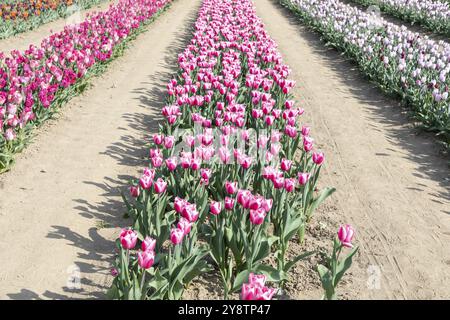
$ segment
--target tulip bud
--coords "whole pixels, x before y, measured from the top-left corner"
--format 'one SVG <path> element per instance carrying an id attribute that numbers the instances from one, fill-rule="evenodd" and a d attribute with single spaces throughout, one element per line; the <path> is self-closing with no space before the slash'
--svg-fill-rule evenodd
<path id="1" fill-rule="evenodd" d="M 156 182 L 154 184 L 154 188 L 155 192 L 159 194 L 165 192 L 165 191 L 167 187 L 167 182 L 160 178 L 158 178 Z"/>
<path id="2" fill-rule="evenodd" d="M 176 228 L 172 228 L 170 232 L 170 239 L 172 243 L 172 244 L 176 245 L 182 242 L 184 236 L 184 232 L 182 229 Z"/>
<path id="3" fill-rule="evenodd" d="M 226 192 L 229 194 L 233 194 L 237 192 L 238 187 L 238 183 L 236 182 L 232 182 L 226 181 L 225 186 Z"/>
<path id="4" fill-rule="evenodd" d="M 308 173 L 298 173 L 298 180 L 300 185 L 305 185 L 308 181 L 310 177 L 310 174 Z"/>
<path id="5" fill-rule="evenodd" d="M 121 230 L 120 236 L 119 236 L 122 247 L 128 250 L 134 248 L 136 244 L 138 237 L 137 238 L 137 233 L 130 228 L 125 228 Z"/>
<path id="6" fill-rule="evenodd" d="M 141 246 L 142 251 L 154 251 L 156 244 L 156 240 L 152 238 L 147 236 L 142 243 Z"/>
<path id="7" fill-rule="evenodd" d="M 225 209 L 228 210 L 232 210 L 234 208 L 235 200 L 233 198 L 225 197 L 224 204 L 225 202 Z"/>
<path id="8" fill-rule="evenodd" d="M 140 267 L 144 269 L 148 269 L 152 267 L 153 263 L 154 263 L 155 255 L 153 251 L 141 251 L 137 253 L 138 257 L 138 263 Z"/>
<path id="9" fill-rule="evenodd" d="M 285 171 L 289 171 L 292 165 L 292 161 L 287 159 L 282 159 L 281 162 L 281 170 Z"/>
<path id="10" fill-rule="evenodd" d="M 259 225 L 263 223 L 266 215 L 266 212 L 263 210 L 265 209 L 259 208 L 261 209 L 254 210 L 250 210 L 250 219 L 251 223 L 255 225 Z"/>
<path id="11" fill-rule="evenodd" d="M 216 201 L 212 201 L 210 205 L 210 210 L 211 214 L 216 215 L 217 215 L 221 212 L 222 208 L 222 206 L 221 202 Z"/>
<path id="12" fill-rule="evenodd" d="M 137 198 L 139 195 L 140 194 L 140 190 L 138 186 L 130 186 L 130 193 L 132 197 Z"/>
<path id="13" fill-rule="evenodd" d="M 352 242 L 354 235 L 354 230 L 352 226 L 348 224 L 345 225 L 340 227 L 338 233 L 338 238 L 342 245 L 349 248 L 352 248 L 353 246 L 351 242 Z"/>
<path id="14" fill-rule="evenodd" d="M 324 154 L 322 153 L 318 153 L 314 152 L 312 156 L 312 159 L 315 164 L 320 165 L 323 163 L 324 159 Z"/>

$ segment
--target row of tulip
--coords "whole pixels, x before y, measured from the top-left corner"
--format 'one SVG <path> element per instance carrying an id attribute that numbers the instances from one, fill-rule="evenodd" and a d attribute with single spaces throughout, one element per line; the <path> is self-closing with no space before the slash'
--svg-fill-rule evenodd
<path id="1" fill-rule="evenodd" d="M 303 252 L 292 258 L 287 253 L 290 242 L 297 234 L 300 242 L 316 207 L 333 192 L 334 188 L 325 188 L 319 192 L 317 183 L 324 155 L 315 150 L 308 126 L 298 127 L 298 120 L 305 110 L 295 105 L 290 92 L 295 83 L 287 78 L 290 71 L 284 63 L 274 41 L 269 37 L 250 0 L 204 0 L 196 22 L 193 38 L 183 53 L 178 56 L 179 73 L 168 84 L 167 105 L 161 110 L 165 120 L 151 141 L 150 164 L 130 188 L 130 196 L 122 195 L 133 226 L 123 229 L 116 243 L 118 253 L 112 273 L 115 277 L 108 296 L 115 299 L 180 299 L 189 283 L 197 276 L 214 269 L 220 277 L 225 298 L 240 290 L 242 299 L 271 299 L 279 289 L 266 287 L 266 280 L 281 289 L 289 279 L 288 272 L 300 260 L 310 256 L 313 252 Z M 336 254 L 318 271 L 329 299 L 335 297 L 334 290 L 343 274 L 349 267 L 356 247 L 339 262 Z M 348 226 L 342 228 L 335 250 L 351 247 L 353 229 Z"/>
<path id="2" fill-rule="evenodd" d="M 84 10 L 90 8 L 94 5 L 101 3 L 106 0 L 38 0 L 26 1 L 18 0 L 0 4 L 0 39 L 4 39 L 20 33 L 34 29 L 44 24 L 55 20 L 62 17 L 63 18 L 75 13 L 80 10 Z"/>
<path id="3" fill-rule="evenodd" d="M 40 47 L 32 45 L 25 52 L 13 51 L 9 57 L 0 52 L 0 172 L 7 170 L 13 162 L 15 154 L 23 149 L 24 145 L 29 139 L 31 130 L 48 118 L 66 101 L 84 89 L 89 78 L 102 72 L 106 65 L 115 57 L 122 53 L 127 42 L 135 37 L 144 25 L 152 21 L 158 14 L 171 1 L 167 0 L 122 0 L 116 5 L 112 6 L 106 11 L 90 16 L 82 23 L 65 27 L 63 31 L 54 34 L 42 41 Z"/>
<path id="4" fill-rule="evenodd" d="M 406 21 L 419 24 L 430 30 L 430 31 L 446 35 L 450 35 L 450 5 L 448 2 L 436 0 L 352 0 L 353 2 L 367 6 L 378 6 L 383 12 Z"/>
<path id="5" fill-rule="evenodd" d="M 450 110 L 449 99 L 450 45 L 443 41 L 434 41 L 418 33 L 411 32 L 405 27 L 389 23 L 372 12 L 364 12 L 355 7 L 343 3 L 338 0 L 280 0 L 280 2 L 294 13 L 307 25 L 318 32 L 332 45 L 339 50 L 343 51 L 357 63 L 364 74 L 377 82 L 380 88 L 386 92 L 400 97 L 405 104 L 412 108 L 412 115 L 421 122 L 423 128 L 438 133 L 445 145 L 450 146 Z"/>

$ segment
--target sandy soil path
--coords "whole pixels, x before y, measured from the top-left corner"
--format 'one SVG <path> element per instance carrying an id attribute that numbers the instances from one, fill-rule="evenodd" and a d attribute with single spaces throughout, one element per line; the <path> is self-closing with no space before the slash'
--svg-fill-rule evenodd
<path id="1" fill-rule="evenodd" d="M 12 171 L 0 176 L 0 298 L 27 299 L 91 298 L 103 297 L 111 279 L 109 275 L 109 261 L 113 252 L 113 240 L 117 235 L 117 227 L 127 225 L 123 218 L 124 209 L 118 190 L 128 185 L 129 180 L 136 177 L 147 156 L 146 141 L 156 129 L 159 111 L 164 102 L 165 85 L 175 71 L 177 57 L 190 37 L 191 29 L 201 0 L 176 0 L 170 9 L 149 26 L 148 31 L 140 35 L 123 56 L 114 62 L 104 76 L 94 80 L 95 85 L 82 96 L 74 99 L 64 107 L 59 119 L 50 123 L 40 130 L 34 142 L 19 156 Z M 78 274 L 81 279 L 80 285 L 70 279 Z"/>
<path id="2" fill-rule="evenodd" d="M 326 152 L 327 164 L 321 178 L 322 185 L 333 185 L 338 190 L 322 209 L 316 218 L 331 217 L 335 223 L 344 222 L 352 223 L 357 229 L 357 241 L 361 246 L 360 253 L 352 270 L 352 282 L 345 285 L 344 294 L 350 298 L 379 298 L 383 299 L 404 298 L 450 298 L 450 178 L 448 160 L 439 156 L 432 138 L 416 134 L 396 102 L 385 98 L 376 87 L 363 78 L 353 65 L 333 50 L 326 48 L 317 35 L 307 30 L 273 0 L 254 0 L 258 14 L 263 20 L 269 33 L 278 44 L 285 61 L 293 70 L 292 76 L 298 83 L 295 94 L 307 112 L 305 120 L 312 128 L 312 134 L 318 146 Z"/>
<path id="3" fill-rule="evenodd" d="M 97 12 L 107 10 L 110 5 L 117 2 L 119 0 L 109 0 L 92 7 L 86 10 L 82 10 L 78 13 L 76 13 L 66 18 L 61 18 L 40 26 L 37 28 L 17 35 L 9 38 L 0 40 L 0 52 L 9 53 L 14 49 L 21 51 L 28 49 L 30 44 L 39 45 L 43 39 L 54 33 L 64 29 L 65 25 L 81 22 L 85 19 L 87 14 L 94 12 Z"/>

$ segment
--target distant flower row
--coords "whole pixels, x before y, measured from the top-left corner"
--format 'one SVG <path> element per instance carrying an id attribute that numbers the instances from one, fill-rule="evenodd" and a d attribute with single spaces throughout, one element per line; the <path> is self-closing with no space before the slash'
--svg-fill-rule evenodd
<path id="1" fill-rule="evenodd" d="M 353 0 L 353 2 L 369 6 L 370 5 L 376 5 L 383 11 L 393 16 L 409 22 L 417 23 L 436 33 L 441 33 L 445 35 L 450 35 L 450 4 L 444 0 Z"/>
<path id="2" fill-rule="evenodd" d="M 107 0 L 11 0 L 0 4 L 0 39 L 4 39 L 22 32 L 28 31 L 61 17 L 65 17 L 76 12 L 90 7 Z"/>
<path id="3" fill-rule="evenodd" d="M 15 153 L 22 149 L 33 126 L 45 120 L 65 101 L 79 90 L 76 85 L 83 81 L 88 73 L 95 74 L 99 65 L 108 61 L 122 42 L 126 39 L 138 28 L 151 19 L 154 14 L 169 2 L 165 0 L 121 0 L 118 4 L 110 7 L 107 11 L 98 13 L 88 18 L 82 23 L 72 26 L 65 27 L 63 31 L 52 35 L 42 41 L 40 47 L 32 45 L 24 52 L 15 51 L 11 52 L 11 56 L 6 56 L 0 52 L 0 172 L 4 171 L 11 165 Z"/>
<path id="4" fill-rule="evenodd" d="M 355 7 L 345 4 L 338 0 L 280 0 L 299 16 L 301 20 L 322 34 L 327 41 L 337 48 L 343 51 L 357 62 L 363 72 L 378 83 L 383 90 L 391 94 L 395 94 L 401 98 L 403 102 L 412 108 L 414 116 L 423 123 L 424 127 L 440 134 L 445 143 L 450 146 L 450 102 L 449 98 L 450 46 L 447 42 L 431 40 L 426 36 L 409 31 L 406 27 L 402 27 L 389 23 L 372 12 L 364 12 Z"/>

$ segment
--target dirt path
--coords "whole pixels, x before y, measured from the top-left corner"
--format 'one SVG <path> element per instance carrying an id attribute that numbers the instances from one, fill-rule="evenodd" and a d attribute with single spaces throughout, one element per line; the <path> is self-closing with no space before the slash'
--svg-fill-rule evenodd
<path id="1" fill-rule="evenodd" d="M 448 160 L 439 156 L 433 139 L 416 134 L 396 102 L 386 98 L 356 70 L 355 66 L 340 56 L 336 51 L 328 49 L 319 40 L 319 36 L 305 29 L 273 0 L 254 0 L 258 14 L 263 20 L 269 33 L 278 44 L 285 61 L 293 70 L 292 76 L 298 83 L 295 94 L 307 112 L 305 120 L 312 128 L 312 134 L 320 148 L 326 152 L 327 162 L 321 178 L 322 185 L 333 185 L 338 190 L 317 215 L 316 220 L 330 217 L 334 224 L 345 222 L 352 223 L 358 229 L 356 238 L 361 247 L 361 251 L 352 270 L 352 281 L 342 288 L 348 298 L 379 298 L 384 299 L 401 298 L 450 298 L 450 180 Z"/>
<path id="2" fill-rule="evenodd" d="M 54 33 L 64 29 L 67 24 L 71 24 L 83 21 L 88 13 L 89 13 L 107 10 L 110 4 L 117 2 L 119 0 L 110 0 L 94 6 L 89 9 L 80 11 L 80 14 L 74 14 L 70 17 L 58 19 L 43 25 L 33 30 L 28 31 L 9 38 L 0 40 L 0 52 L 9 53 L 13 50 L 17 50 L 22 51 L 28 49 L 30 44 L 39 45 L 43 39 Z"/>
<path id="3" fill-rule="evenodd" d="M 18 158 L 12 171 L 0 176 L 0 298 L 46 299 L 103 297 L 110 280 L 108 259 L 112 256 L 113 244 L 111 240 L 117 236 L 118 227 L 127 224 L 122 218 L 124 210 L 118 189 L 127 185 L 130 179 L 136 177 L 147 155 L 145 143 L 156 127 L 163 101 L 166 83 L 174 72 L 177 57 L 190 37 L 191 29 L 201 0 L 176 0 L 171 8 L 150 25 L 148 31 L 140 35 L 123 56 L 113 63 L 102 78 L 93 80 L 96 84 L 83 95 L 65 106 L 59 119 L 42 128 L 35 140 Z M 71 275 L 77 276 L 78 271 L 81 278 L 80 288 L 73 288 L 73 282 L 67 283 Z"/>

